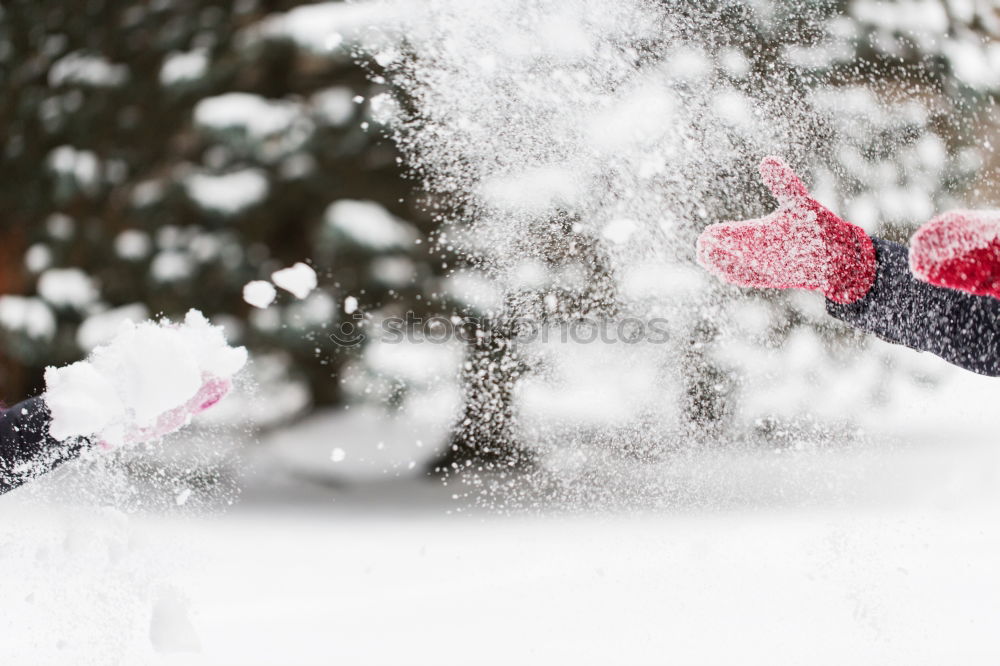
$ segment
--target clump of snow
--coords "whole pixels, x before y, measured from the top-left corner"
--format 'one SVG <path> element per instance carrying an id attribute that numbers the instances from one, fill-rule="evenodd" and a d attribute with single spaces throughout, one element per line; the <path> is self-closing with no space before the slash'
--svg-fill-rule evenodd
<path id="1" fill-rule="evenodd" d="M 73 218 L 65 214 L 56 212 L 47 217 L 45 221 L 45 228 L 47 233 L 53 238 L 59 240 L 70 240 L 74 235 L 76 224 Z"/>
<path id="2" fill-rule="evenodd" d="M 297 262 L 293 266 L 276 271 L 271 276 L 273 283 L 279 287 L 291 293 L 298 299 L 305 299 L 317 286 L 317 277 L 314 269 L 302 262 Z"/>
<path id="3" fill-rule="evenodd" d="M 389 93 L 379 93 L 371 98 L 369 104 L 370 116 L 374 121 L 384 125 L 392 124 L 399 116 L 400 111 L 398 103 L 394 97 Z"/>
<path id="4" fill-rule="evenodd" d="M 300 115 L 300 108 L 298 104 L 283 100 L 270 100 L 254 94 L 239 92 L 231 92 L 201 100 L 194 109 L 194 118 L 197 124 L 217 130 L 224 130 L 230 128 L 242 128 L 251 138 L 262 139 L 285 132 Z"/>
<path id="5" fill-rule="evenodd" d="M 957 77 L 972 87 L 986 90 L 994 88 L 1000 84 L 1000 49 L 996 43 L 988 45 L 972 43 L 966 40 L 960 40 L 948 37 L 942 41 L 942 50 L 947 57 Z"/>
<path id="6" fill-rule="evenodd" d="M 639 226 L 633 220 L 625 219 L 616 219 L 608 223 L 602 231 L 602 236 L 606 239 L 616 244 L 622 244 L 627 242 Z"/>
<path id="7" fill-rule="evenodd" d="M 25 254 L 25 266 L 31 273 L 39 273 L 50 267 L 52 263 L 52 253 L 50 249 L 47 245 L 41 243 L 37 243 L 28 248 Z"/>
<path id="8" fill-rule="evenodd" d="M 376 258 L 371 265 L 371 274 L 374 279 L 386 285 L 393 287 L 401 287 L 411 283 L 416 275 L 416 268 L 413 262 L 408 257 L 394 256 Z"/>
<path id="9" fill-rule="evenodd" d="M 564 167 L 555 165 L 547 165 L 542 167 L 528 170 L 514 175 L 497 176 L 486 181 L 482 186 L 481 195 L 488 204 L 495 207 L 539 214 L 552 211 L 561 206 L 570 206 L 578 202 L 582 193 L 576 178 L 572 172 Z"/>
<path id="10" fill-rule="evenodd" d="M 394 216 L 382 206 L 375 202 L 343 199 L 332 203 L 327 209 L 325 215 L 326 224 L 348 237 L 358 244 L 379 251 L 408 248 L 418 237 L 416 230 L 410 225 Z"/>
<path id="11" fill-rule="evenodd" d="M 369 1 L 356 3 L 334 2 L 323 2 L 296 7 L 285 13 L 271 16 L 252 29 L 249 36 L 268 39 L 290 39 L 304 47 L 320 53 L 335 51 L 362 41 L 366 32 L 374 26 L 389 26 L 402 11 L 404 4 L 379 1 Z"/>
<path id="12" fill-rule="evenodd" d="M 52 339 L 56 331 L 56 321 L 53 312 L 45 302 L 37 298 L 12 295 L 1 295 L 0 300 L 0 326 L 9 331 L 20 331 L 33 338 Z"/>
<path id="13" fill-rule="evenodd" d="M 343 311 L 344 309 L 345 314 L 351 315 L 355 313 L 358 309 L 358 301 L 356 297 L 352 296 L 347 296 L 344 300 Z"/>
<path id="14" fill-rule="evenodd" d="M 78 84 L 96 87 L 114 87 L 123 84 L 128 78 L 128 69 L 124 64 L 112 64 L 103 56 L 76 51 L 66 55 L 54 63 L 49 70 L 48 77 L 49 85 L 53 87 L 69 84 Z"/>
<path id="15" fill-rule="evenodd" d="M 179 491 L 175 497 L 175 506 L 184 506 L 190 498 L 192 494 L 192 490 L 189 488 L 184 488 Z"/>
<path id="16" fill-rule="evenodd" d="M 77 437 L 95 438 L 113 445 L 140 441 L 144 433 L 155 431 L 165 417 L 188 419 L 200 406 L 189 404 L 206 384 L 213 381 L 227 382 L 246 364 L 247 352 L 243 347 L 233 348 L 227 344 L 221 328 L 214 326 L 197 310 L 190 310 L 182 323 L 175 324 L 167 320 L 123 323 L 114 339 L 106 345 L 97 347 L 86 360 L 59 368 L 49 366 L 45 372 L 46 391 L 45 398 L 52 414 L 50 434 L 59 441 Z"/>
<path id="17" fill-rule="evenodd" d="M 208 55 L 204 49 L 196 49 L 186 52 L 171 52 L 165 59 L 161 67 L 159 77 L 162 84 L 166 86 L 197 80 L 203 77 L 208 68 Z"/>
<path id="18" fill-rule="evenodd" d="M 190 278 L 195 268 L 193 260 L 189 253 L 178 250 L 167 250 L 157 254 L 150 265 L 150 274 L 157 282 L 168 283 Z"/>
<path id="19" fill-rule="evenodd" d="M 80 150 L 68 145 L 63 145 L 52 150 L 48 157 L 48 164 L 51 169 L 56 172 L 72 178 L 83 188 L 87 190 L 92 190 L 99 184 L 100 170 L 100 162 L 95 153 L 88 150 Z"/>
<path id="20" fill-rule="evenodd" d="M 150 206 L 161 200 L 165 192 L 165 186 L 163 182 L 156 180 L 146 180 L 135 185 L 132 191 L 131 198 L 132 205 L 139 208 Z"/>
<path id="21" fill-rule="evenodd" d="M 51 268 L 42 273 L 37 284 L 37 289 L 40 296 L 53 306 L 80 309 L 96 301 L 98 297 L 98 291 L 92 279 L 79 268 Z"/>
<path id="22" fill-rule="evenodd" d="M 250 168 L 225 174 L 217 175 L 198 173 L 189 175 L 183 182 L 189 196 L 204 209 L 213 211 L 226 215 L 232 215 L 261 202 L 268 195 L 269 187 L 267 178 L 259 169 Z"/>
<path id="23" fill-rule="evenodd" d="M 313 95 L 310 100 L 316 114 L 325 122 L 332 126 L 338 127 L 346 124 L 353 117 L 355 112 L 354 95 L 351 89 L 345 86 L 339 86 L 320 91 Z"/>
<path id="24" fill-rule="evenodd" d="M 244 285 L 243 292 L 243 300 L 254 307 L 262 309 L 265 309 L 273 303 L 277 294 L 275 288 L 270 282 L 262 280 L 254 280 Z"/>
<path id="25" fill-rule="evenodd" d="M 134 261 L 141 260 L 150 254 L 152 244 L 148 234 L 142 231 L 134 229 L 126 229 L 117 235 L 114 241 L 115 252 L 121 258 Z"/>

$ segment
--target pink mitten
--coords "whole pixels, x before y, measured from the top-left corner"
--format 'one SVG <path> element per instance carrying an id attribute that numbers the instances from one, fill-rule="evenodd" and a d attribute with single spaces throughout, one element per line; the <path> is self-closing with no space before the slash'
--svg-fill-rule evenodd
<path id="1" fill-rule="evenodd" d="M 159 439 L 185 426 L 194 415 L 210 408 L 220 401 L 233 388 L 230 379 L 222 379 L 206 375 L 202 385 L 197 394 L 183 405 L 162 414 L 153 426 L 134 429 L 126 434 L 125 441 L 127 445 Z"/>
<path id="2" fill-rule="evenodd" d="M 781 205 L 777 211 L 761 219 L 712 224 L 703 231 L 697 242 L 697 257 L 699 264 L 725 281 L 745 287 L 798 288 L 820 291 L 830 300 L 842 304 L 851 303 L 863 298 L 874 282 L 876 265 L 873 242 L 861 228 L 843 220 L 812 198 L 798 176 L 780 158 L 768 157 L 760 165 L 761 177 Z"/>
<path id="3" fill-rule="evenodd" d="M 957 210 L 942 214 L 921 227 L 912 238 L 909 256 L 911 270 L 917 278 L 933 285 L 955 289 L 978 295 L 1000 298 L 1000 211 Z"/>

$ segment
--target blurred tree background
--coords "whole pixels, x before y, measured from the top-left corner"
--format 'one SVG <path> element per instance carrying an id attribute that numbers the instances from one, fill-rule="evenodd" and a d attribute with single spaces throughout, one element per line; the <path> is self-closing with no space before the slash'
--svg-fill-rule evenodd
<path id="1" fill-rule="evenodd" d="M 250 344 L 257 352 L 275 350 L 287 370 L 307 378 L 314 399 L 323 405 L 339 401 L 338 367 L 344 362 L 323 332 L 340 323 L 344 295 L 353 294 L 367 305 L 390 300 L 419 313 L 418 295 L 436 270 L 414 242 L 428 231 L 428 218 L 416 204 L 412 184 L 405 180 L 392 143 L 381 139 L 368 102 L 379 90 L 344 45 L 332 41 L 316 50 L 297 43 L 283 27 L 283 13 L 302 3 L 274 1 L 133 0 L 39 1 L 4 2 L 0 15 L 0 126 L 0 205 L 5 212 L 0 227 L 0 326 L 4 328 L 0 382 L 4 399 L 14 401 L 41 388 L 42 367 L 76 360 L 113 330 L 120 318 L 162 314 L 175 318 L 194 306 L 225 324 L 234 342 Z M 319 273 L 322 287 L 306 301 L 254 312 L 240 298 L 244 283 L 301 260 L 308 260 Z"/>

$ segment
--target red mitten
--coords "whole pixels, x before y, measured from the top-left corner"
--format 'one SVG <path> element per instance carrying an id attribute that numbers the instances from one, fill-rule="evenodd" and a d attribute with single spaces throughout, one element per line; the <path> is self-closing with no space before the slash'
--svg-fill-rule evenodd
<path id="1" fill-rule="evenodd" d="M 937 286 L 961 290 L 969 293 L 1000 298 L 1000 211 L 983 211 L 957 210 L 942 214 L 921 227 L 912 238 L 909 256 L 911 270 L 918 279 Z"/>
<path id="2" fill-rule="evenodd" d="M 699 264 L 725 281 L 745 287 L 798 288 L 820 291 L 830 300 L 843 304 L 855 302 L 865 296 L 874 281 L 876 265 L 873 242 L 861 228 L 843 220 L 812 198 L 798 176 L 780 158 L 768 157 L 760 165 L 761 177 L 781 205 L 777 211 L 761 219 L 714 224 L 704 229 L 697 243 L 697 257 Z"/>

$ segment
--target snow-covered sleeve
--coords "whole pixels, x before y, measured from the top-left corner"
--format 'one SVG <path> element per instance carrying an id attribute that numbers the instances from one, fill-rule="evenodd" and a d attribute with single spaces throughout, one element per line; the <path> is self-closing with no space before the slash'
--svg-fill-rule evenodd
<path id="1" fill-rule="evenodd" d="M 863 299 L 849 304 L 840 304 L 827 300 L 828 313 L 854 327 L 874 334 L 890 342 L 929 352 L 965 369 L 989 376 L 1000 376 L 1000 300 L 930 285 L 916 279 L 910 272 L 907 247 L 880 239 L 874 239 L 877 267 L 875 282 Z"/>
<path id="2" fill-rule="evenodd" d="M 40 474 L 50 471 L 62 463 L 78 455 L 86 443 L 81 440 L 58 442 L 49 435 L 50 416 L 48 407 L 42 397 L 35 397 L 17 404 L 0 412 L 0 493 L 6 493 Z"/>

